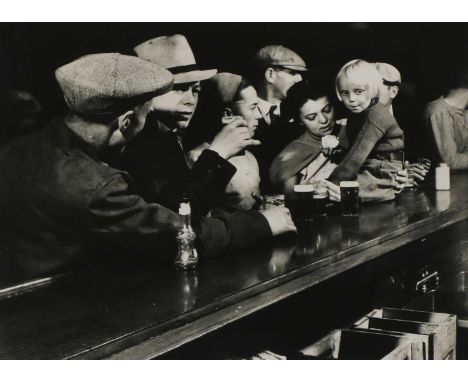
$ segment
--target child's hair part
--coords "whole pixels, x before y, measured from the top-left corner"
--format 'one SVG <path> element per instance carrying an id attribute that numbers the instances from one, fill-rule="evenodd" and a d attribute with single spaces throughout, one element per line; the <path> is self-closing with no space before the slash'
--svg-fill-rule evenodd
<path id="1" fill-rule="evenodd" d="M 360 59 L 355 59 L 345 64 L 339 71 L 336 77 L 335 84 L 335 88 L 338 99 L 342 101 L 339 89 L 339 80 L 344 77 L 355 83 L 360 84 L 368 88 L 370 92 L 371 98 L 377 98 L 379 94 L 379 89 L 382 83 L 382 78 L 375 65 Z"/>

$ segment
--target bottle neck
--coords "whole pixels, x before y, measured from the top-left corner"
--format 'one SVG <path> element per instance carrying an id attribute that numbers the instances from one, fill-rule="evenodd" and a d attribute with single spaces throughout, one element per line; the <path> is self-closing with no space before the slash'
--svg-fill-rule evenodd
<path id="1" fill-rule="evenodd" d="M 190 214 L 186 214 L 185 216 L 184 214 L 184 224 L 186 227 L 190 227 L 191 225 L 191 216 Z"/>

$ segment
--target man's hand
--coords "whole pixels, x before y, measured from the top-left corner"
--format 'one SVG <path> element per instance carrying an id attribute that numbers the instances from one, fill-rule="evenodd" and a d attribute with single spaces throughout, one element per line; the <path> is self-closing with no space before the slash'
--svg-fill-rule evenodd
<path id="1" fill-rule="evenodd" d="M 405 184 L 408 180 L 408 175 L 407 170 L 400 170 L 396 172 L 395 179 L 396 183 L 395 188 L 397 194 L 401 192 L 404 189 L 405 185 Z"/>
<path id="2" fill-rule="evenodd" d="M 418 183 L 423 182 L 426 176 L 428 171 L 422 164 L 416 163 L 417 164 L 412 164 L 410 165 L 413 173 L 414 181 L 415 184 L 420 184 Z"/>
<path id="3" fill-rule="evenodd" d="M 295 232 L 297 231 L 296 227 L 293 222 L 289 211 L 286 207 L 278 206 L 269 206 L 260 212 L 267 220 L 271 229 L 273 236 L 274 236 L 289 232 Z"/>
<path id="4" fill-rule="evenodd" d="M 329 198 L 331 201 L 340 202 L 341 200 L 341 194 L 340 187 L 331 182 L 327 181 L 329 180 L 324 180 L 325 185 L 326 184 L 329 196 Z"/>
<path id="5" fill-rule="evenodd" d="M 215 137 L 211 144 L 208 148 L 213 151 L 217 152 L 220 156 L 227 160 L 234 156 L 244 149 L 248 146 L 256 145 L 260 145 L 260 141 L 252 139 L 248 128 L 247 127 L 247 122 L 241 118 L 237 118 L 232 122 L 223 127 L 223 128 Z"/>

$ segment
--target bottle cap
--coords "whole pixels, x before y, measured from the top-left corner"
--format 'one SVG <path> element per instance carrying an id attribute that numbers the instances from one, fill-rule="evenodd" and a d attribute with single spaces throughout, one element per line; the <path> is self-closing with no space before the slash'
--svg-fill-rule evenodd
<path id="1" fill-rule="evenodd" d="M 341 181 L 340 183 L 340 187 L 359 187 L 359 182 L 357 181 Z"/>
<path id="2" fill-rule="evenodd" d="M 191 214 L 191 208 L 189 203 L 181 203 L 179 207 L 179 214 L 182 215 L 187 215 Z"/>
<path id="3" fill-rule="evenodd" d="M 448 167 L 448 165 L 447 164 L 442 162 L 442 163 L 439 164 L 440 167 Z"/>

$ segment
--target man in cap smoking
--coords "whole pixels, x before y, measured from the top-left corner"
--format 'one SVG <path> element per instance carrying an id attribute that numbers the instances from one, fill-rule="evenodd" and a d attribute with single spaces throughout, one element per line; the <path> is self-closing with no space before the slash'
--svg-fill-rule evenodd
<path id="1" fill-rule="evenodd" d="M 158 204 L 146 202 L 137 194 L 129 174 L 109 166 L 106 162 L 122 149 L 136 135 L 142 130 L 154 98 L 170 91 L 174 82 L 171 73 L 155 64 L 133 57 L 111 53 L 87 55 L 56 70 L 56 78 L 63 92 L 70 113 L 63 119 L 56 119 L 47 128 L 18 140 L 0 152 L 0 171 L 2 175 L 2 186 L 0 190 L 0 208 L 2 215 L 0 230 L 0 241 L 3 252 L 2 257 L 11 260 L 8 269 L 9 277 L 28 278 L 67 270 L 95 262 L 109 255 L 116 256 L 121 253 L 148 254 L 163 259 L 172 260 L 175 234 L 183 226 L 183 217 Z M 220 219 L 206 219 L 194 222 L 200 242 L 202 253 L 216 253 L 250 244 L 248 240 L 238 243 L 238 232 L 232 231 Z M 257 239 L 272 236 L 267 219 L 260 216 L 264 230 L 256 233 Z M 219 240 L 213 243 L 212 230 L 217 230 Z"/>
<path id="2" fill-rule="evenodd" d="M 301 81 L 308 70 L 304 61 L 297 53 L 288 48 L 281 45 L 269 45 L 262 48 L 256 53 L 255 58 L 252 79 L 259 97 L 258 106 L 261 116 L 255 138 L 261 141 L 261 145 L 251 150 L 259 162 L 262 192 L 271 193 L 272 189 L 269 179 L 269 169 L 274 158 L 285 146 L 302 133 L 301 131 L 289 131 L 284 129 L 285 124 L 281 122 L 281 102 L 286 98 L 289 88 L 296 83 Z"/>
<path id="3" fill-rule="evenodd" d="M 238 119 L 224 127 L 214 138 L 192 166 L 183 145 L 183 135 L 189 124 L 197 106 L 200 89 L 200 82 L 216 75 L 216 70 L 201 70 L 197 67 L 193 53 L 185 37 L 180 35 L 158 37 L 138 45 L 135 50 L 138 56 L 162 66 L 174 74 L 174 88 L 170 92 L 153 100 L 151 115 L 143 132 L 125 149 L 122 164 L 134 179 L 141 194 L 147 201 L 156 201 L 174 210 L 178 207 L 183 192 L 189 195 L 195 215 L 206 215 L 224 196 L 225 190 L 237 169 L 227 161 L 248 146 L 259 144 L 251 136 L 247 122 L 243 119 Z M 223 215 L 223 222 L 234 231 L 240 231 L 243 225 L 245 237 L 241 240 L 248 241 L 251 234 L 265 236 L 265 216 L 274 235 L 279 227 L 281 232 L 295 230 L 287 208 L 270 208 L 261 212 L 255 211 L 241 211 L 230 214 Z M 221 239 L 216 230 L 212 230 L 213 242 Z"/>

